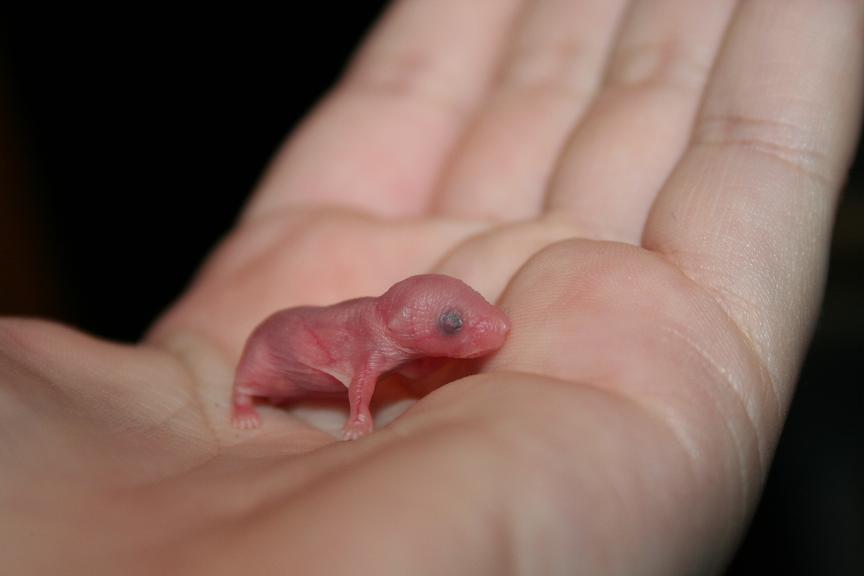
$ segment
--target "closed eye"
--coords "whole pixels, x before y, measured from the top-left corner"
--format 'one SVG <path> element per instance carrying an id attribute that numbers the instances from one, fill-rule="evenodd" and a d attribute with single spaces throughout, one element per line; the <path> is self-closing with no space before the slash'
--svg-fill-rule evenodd
<path id="1" fill-rule="evenodd" d="M 438 323 L 440 330 L 447 335 L 454 335 L 461 331 L 464 323 L 462 316 L 457 310 L 450 309 L 443 312 L 439 318 Z"/>

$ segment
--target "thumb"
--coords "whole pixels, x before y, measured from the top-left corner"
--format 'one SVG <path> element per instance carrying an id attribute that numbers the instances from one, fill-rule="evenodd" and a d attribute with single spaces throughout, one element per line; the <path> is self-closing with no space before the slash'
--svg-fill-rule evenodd
<path id="1" fill-rule="evenodd" d="M 201 410 L 197 407 L 191 377 L 178 360 L 168 353 L 147 346 L 118 344 L 98 339 L 57 323 L 32 319 L 2 318 L 0 325 L 0 444 L 8 447 L 37 446 L 36 452 L 46 455 L 42 448 L 53 447 L 52 456 L 61 460 L 79 458 L 81 450 L 101 452 L 97 456 L 115 463 L 147 461 L 150 469 L 181 466 L 190 459 L 212 450 L 214 442 Z M 147 457 L 159 454 L 159 462 Z"/>

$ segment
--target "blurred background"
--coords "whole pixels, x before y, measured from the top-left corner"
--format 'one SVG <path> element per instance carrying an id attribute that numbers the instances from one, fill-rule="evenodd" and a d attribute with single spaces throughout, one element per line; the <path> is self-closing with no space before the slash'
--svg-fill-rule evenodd
<path id="1" fill-rule="evenodd" d="M 346 59 L 385 3 L 379 0 L 339 3 L 308 3 L 301 18 L 266 12 L 180 13 L 125 10 L 121 13 L 75 11 L 12 15 L 0 20 L 0 314 L 49 316 L 111 339 L 135 341 L 156 315 L 181 292 L 208 251 L 228 228 L 272 153 L 295 124 L 339 74 Z M 728 574 L 864 575 L 864 387 L 859 364 L 864 354 L 864 176 L 859 155 L 838 213 L 827 292 L 822 314 L 760 506 Z"/>

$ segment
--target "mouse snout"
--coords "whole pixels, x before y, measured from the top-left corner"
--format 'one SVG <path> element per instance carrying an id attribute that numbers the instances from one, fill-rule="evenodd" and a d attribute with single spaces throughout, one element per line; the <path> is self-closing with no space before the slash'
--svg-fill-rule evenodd
<path id="1" fill-rule="evenodd" d="M 487 351 L 497 350 L 504 342 L 510 330 L 511 326 L 510 320 L 503 312 L 494 307 L 478 324 L 477 329 L 480 347 Z"/>
<path id="2" fill-rule="evenodd" d="M 483 321 L 486 331 L 490 332 L 499 336 L 505 336 L 511 330 L 511 323 L 509 318 L 505 312 L 498 307 L 490 305 Z"/>
<path id="3" fill-rule="evenodd" d="M 508 317 L 502 312 L 497 321 L 497 327 L 499 332 L 506 335 L 510 331 L 511 327 L 511 323 Z"/>

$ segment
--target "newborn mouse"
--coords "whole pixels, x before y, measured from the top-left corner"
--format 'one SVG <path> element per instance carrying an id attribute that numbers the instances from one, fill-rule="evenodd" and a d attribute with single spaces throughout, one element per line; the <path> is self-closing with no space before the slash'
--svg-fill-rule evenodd
<path id="1" fill-rule="evenodd" d="M 280 402 L 347 392 L 350 410 L 343 432 L 344 439 L 356 439 L 372 431 L 374 422 L 368 409 L 378 378 L 385 373 L 403 368 L 413 376 L 418 376 L 418 367 L 436 364 L 422 362 L 429 358 L 475 358 L 494 352 L 502 346 L 510 329 L 510 321 L 501 309 L 493 305 L 462 281 L 445 275 L 429 274 L 410 277 L 395 284 L 380 297 L 362 297 L 323 307 L 302 306 L 278 311 L 258 325 L 247 340 L 236 374 L 233 392 L 233 425 L 241 429 L 257 428 L 261 421 L 253 403 L 256 397 Z"/>

